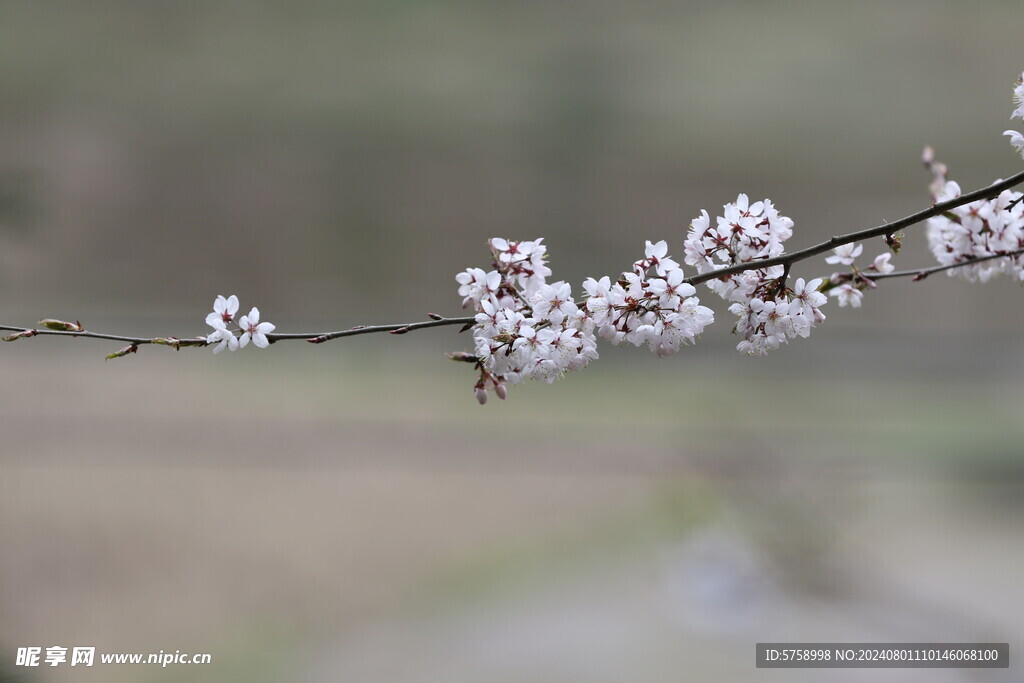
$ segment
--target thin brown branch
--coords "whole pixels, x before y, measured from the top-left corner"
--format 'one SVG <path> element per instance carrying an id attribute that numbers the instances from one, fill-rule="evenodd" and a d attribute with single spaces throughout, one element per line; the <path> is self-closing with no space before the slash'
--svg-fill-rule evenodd
<path id="1" fill-rule="evenodd" d="M 768 259 L 750 261 L 688 278 L 686 282 L 693 285 L 755 269 L 762 269 L 778 265 L 789 265 L 829 251 L 839 246 L 876 237 L 889 235 L 963 205 L 982 200 L 993 199 L 1003 192 L 1024 182 L 1024 170 L 1006 179 L 984 188 L 976 190 L 947 201 L 935 204 L 928 208 L 896 221 L 860 231 L 832 237 L 828 240 L 801 250 L 782 254 Z"/>
<path id="2" fill-rule="evenodd" d="M 415 330 L 435 327 L 471 324 L 475 322 L 475 317 L 441 318 L 410 323 L 369 326 L 360 326 L 344 330 L 332 332 L 307 334 L 301 333 L 273 333 L 266 335 L 269 341 L 274 342 L 283 340 L 304 339 L 312 343 L 320 343 L 339 338 L 364 334 L 387 332 L 395 334 L 404 334 Z"/>
<path id="3" fill-rule="evenodd" d="M 206 346 L 206 337 L 185 338 L 165 337 L 145 338 L 94 332 L 86 330 L 76 331 L 61 331 L 42 328 L 36 328 L 4 325 L 0 325 L 0 331 L 10 331 L 18 333 L 23 333 L 25 337 L 41 336 L 83 337 L 127 342 L 140 345 L 145 344 L 154 344 L 172 346 Z"/>
<path id="4" fill-rule="evenodd" d="M 953 264 L 941 265 L 915 270 L 896 271 L 882 274 L 876 274 L 862 273 L 864 277 L 873 280 L 877 280 L 904 277 L 911 277 L 915 280 L 921 280 L 934 273 L 945 271 L 994 260 L 1024 255 L 1024 248 L 1009 252 L 974 258 Z"/>
<path id="5" fill-rule="evenodd" d="M 686 282 L 693 285 L 754 269 L 760 269 L 778 265 L 786 265 L 786 274 L 793 263 L 824 253 L 842 245 L 881 236 L 891 235 L 900 230 L 969 203 L 995 198 L 1002 192 L 1024 182 L 1024 171 L 994 184 L 937 204 L 894 222 L 855 232 L 836 236 L 813 246 L 767 259 L 747 262 L 688 278 Z M 6 340 L 36 336 L 82 337 L 126 342 L 133 346 L 144 345 L 162 345 L 174 348 L 207 346 L 206 337 L 138 337 L 94 332 L 80 328 L 77 323 L 63 323 L 68 329 L 58 329 L 0 325 L 0 330 L 13 332 Z M 330 340 L 359 335 L 384 332 L 402 334 L 421 329 L 457 325 L 468 326 L 476 322 L 472 316 L 447 318 L 432 314 L 430 320 L 407 323 L 357 327 L 331 332 L 305 333 L 272 333 L 265 336 L 272 343 L 288 340 L 305 340 L 311 343 L 322 343 Z M 866 276 L 873 280 L 912 276 L 921 279 L 932 273 L 995 259 L 1024 254 L 1024 249 L 1020 251 L 980 258 L 955 264 L 910 271 L 904 271 Z"/>
<path id="6" fill-rule="evenodd" d="M 408 323 L 372 326 L 361 326 L 339 331 L 314 333 L 273 333 L 266 335 L 271 343 L 286 340 L 304 340 L 314 343 L 320 343 L 334 339 L 357 335 L 384 332 L 402 334 L 416 330 L 435 327 L 471 324 L 476 320 L 472 317 L 445 318 L 438 316 L 431 320 Z M 82 337 L 126 342 L 135 345 L 162 345 L 176 348 L 207 346 L 206 337 L 179 338 L 175 337 L 156 337 L 152 338 L 117 335 L 90 331 L 85 329 L 72 331 L 4 325 L 0 325 L 0 331 L 10 331 L 21 337 L 46 336 Z"/>

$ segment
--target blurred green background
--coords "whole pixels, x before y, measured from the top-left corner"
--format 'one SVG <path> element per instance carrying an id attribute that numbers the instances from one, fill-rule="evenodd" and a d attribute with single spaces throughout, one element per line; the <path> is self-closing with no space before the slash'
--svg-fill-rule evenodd
<path id="1" fill-rule="evenodd" d="M 827 305 L 825 325 L 764 360 L 738 356 L 726 307 L 705 295 L 720 320 L 696 347 L 662 361 L 641 350 L 602 348 L 601 362 L 554 385 L 514 387 L 508 401 L 476 406 L 469 369 L 446 362 L 442 352 L 471 346 L 451 329 L 224 355 L 157 348 L 104 364 L 117 343 L 39 338 L 0 347 L 0 681 L 532 681 L 823 680 L 823 672 L 754 670 L 755 641 L 1010 641 L 1012 653 L 1024 643 L 1020 573 L 1024 486 L 1021 288 L 1008 280 L 974 286 L 937 275 L 923 283 L 888 281 L 856 311 Z M 388 2 L 0 2 L 0 322 L 27 325 L 44 316 L 78 319 L 91 328 L 123 334 L 198 335 L 214 295 L 235 293 L 283 331 L 322 330 L 459 312 L 454 273 L 486 262 L 487 237 L 546 238 L 556 280 L 616 273 L 642 255 L 643 240 L 667 239 L 678 257 L 689 220 L 744 193 L 772 199 L 796 224 L 793 247 L 901 217 L 929 203 L 920 149 L 930 143 L 965 189 L 1021 169 L 1006 140 L 1012 84 L 1024 66 L 1018 3 L 888 2 Z M 105 652 L 210 651 L 212 666 L 13 667 L 17 646 L 92 645 Z M 958 671 L 836 672 L 828 680 L 954 681 L 975 679 Z M 930 264 L 922 228 L 909 229 L 897 268 Z M 800 266 L 797 276 L 828 275 L 820 259 Z"/>

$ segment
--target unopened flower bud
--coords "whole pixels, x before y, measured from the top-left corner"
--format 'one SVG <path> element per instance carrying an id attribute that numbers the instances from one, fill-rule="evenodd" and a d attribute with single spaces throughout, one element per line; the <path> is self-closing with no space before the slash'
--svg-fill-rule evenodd
<path id="1" fill-rule="evenodd" d="M 138 349 L 138 344 L 133 343 L 113 353 L 109 354 L 105 357 L 107 361 L 108 360 L 122 357 L 127 355 L 131 353 L 136 353 Z"/>
<path id="2" fill-rule="evenodd" d="M 475 394 L 476 398 L 481 405 L 486 404 L 488 396 L 488 391 L 481 387 L 476 389 Z"/>
<path id="3" fill-rule="evenodd" d="M 36 335 L 36 330 L 24 330 L 3 337 L 1 341 L 10 342 L 15 341 L 19 339 L 24 338 L 31 337 Z"/>
<path id="4" fill-rule="evenodd" d="M 449 359 L 456 362 L 460 362 L 475 363 L 479 361 L 476 355 L 464 352 L 450 352 L 446 354 Z"/>
<path id="5" fill-rule="evenodd" d="M 40 326 L 50 330 L 68 332 L 82 332 L 84 329 L 79 322 L 70 322 L 54 319 L 43 319 L 38 322 Z"/>

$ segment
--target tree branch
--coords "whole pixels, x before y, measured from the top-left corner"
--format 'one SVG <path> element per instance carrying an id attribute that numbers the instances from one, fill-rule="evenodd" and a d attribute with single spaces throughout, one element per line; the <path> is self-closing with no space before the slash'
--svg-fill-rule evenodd
<path id="1" fill-rule="evenodd" d="M 23 337 L 43 336 L 85 337 L 126 342 L 137 345 L 154 344 L 172 346 L 203 346 L 207 344 L 206 337 L 185 338 L 167 337 L 144 338 L 93 332 L 86 330 L 76 331 L 56 330 L 41 328 L 29 328 L 17 326 L 0 325 L 0 331 L 10 331 L 18 333 Z"/>
<path id="2" fill-rule="evenodd" d="M 845 244 L 891 234 L 905 228 L 969 203 L 995 198 L 1004 191 L 1024 182 L 1024 171 L 994 184 L 937 204 L 894 222 L 844 235 L 839 235 L 807 248 L 766 259 L 746 262 L 688 278 L 684 281 L 693 285 L 755 269 L 761 269 L 779 265 L 786 265 L 786 275 L 792 264 L 823 253 Z M 161 345 L 179 349 L 183 347 L 203 347 L 208 345 L 207 337 L 137 337 L 94 332 L 84 329 L 77 323 L 45 320 L 40 328 L 0 325 L 0 331 L 9 331 L 15 333 L 4 338 L 5 342 L 35 336 L 83 337 L 125 342 L 130 345 L 109 358 L 132 353 L 141 345 Z M 304 340 L 317 344 L 344 337 L 383 332 L 402 334 L 421 329 L 457 325 L 469 326 L 475 322 L 475 317 L 444 317 L 430 313 L 430 320 L 407 323 L 370 326 L 359 326 L 344 330 L 314 333 L 271 333 L 266 335 L 268 341 Z M 978 258 L 956 264 L 937 266 L 920 270 L 902 271 L 864 276 L 872 281 L 900 277 L 912 277 L 922 279 L 933 273 L 996 259 L 1010 257 L 1024 254 L 1023 250 Z"/>
<path id="3" fill-rule="evenodd" d="M 902 277 L 912 277 L 915 281 L 924 279 L 931 274 L 976 264 L 988 261 L 1024 255 L 1024 249 L 1019 249 L 1011 252 L 972 258 L 968 260 L 952 264 L 935 266 L 917 270 L 897 271 L 881 274 L 860 273 L 865 277 L 873 281 L 877 280 Z"/>
<path id="4" fill-rule="evenodd" d="M 304 339 L 311 343 L 322 343 L 333 339 L 364 334 L 387 332 L 394 334 L 402 334 L 419 329 L 445 326 L 474 324 L 475 320 L 474 316 L 451 318 L 431 315 L 432 320 L 409 323 L 372 326 L 359 326 L 345 330 L 323 333 L 303 334 L 299 333 L 267 334 L 267 338 L 271 343 L 283 340 Z"/>
<path id="5" fill-rule="evenodd" d="M 947 201 L 935 204 L 928 208 L 891 223 L 843 235 L 834 236 L 828 240 L 801 250 L 783 254 L 768 259 L 754 260 L 687 278 L 685 282 L 694 285 L 720 278 L 741 273 L 748 270 L 762 269 L 778 265 L 789 265 L 829 251 L 839 246 L 863 240 L 895 233 L 900 230 L 944 213 L 960 206 L 981 200 L 993 199 L 1004 191 L 1024 182 L 1024 170 L 1006 179 Z"/>
<path id="6" fill-rule="evenodd" d="M 447 318 L 433 315 L 431 320 L 409 323 L 372 326 L 359 326 L 342 331 L 314 333 L 297 333 L 267 334 L 267 339 L 272 343 L 285 340 L 305 340 L 311 343 L 322 343 L 333 339 L 370 333 L 389 332 L 393 334 L 402 334 L 419 329 L 445 326 L 474 324 L 475 317 Z M 93 338 L 126 342 L 134 346 L 143 345 L 158 345 L 169 346 L 177 349 L 181 347 L 200 347 L 208 345 L 206 337 L 179 338 L 175 337 L 157 337 L 151 338 L 116 335 L 89 331 L 84 329 L 75 331 L 0 325 L 0 331 L 9 331 L 17 333 L 13 337 L 54 336 Z"/>

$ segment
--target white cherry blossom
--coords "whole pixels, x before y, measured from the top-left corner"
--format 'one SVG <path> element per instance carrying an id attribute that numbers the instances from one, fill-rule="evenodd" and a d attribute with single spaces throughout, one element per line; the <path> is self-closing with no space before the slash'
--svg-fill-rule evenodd
<path id="1" fill-rule="evenodd" d="M 215 354 L 219 353 L 226 349 L 233 351 L 239 349 L 239 341 L 232 331 L 227 329 L 223 322 L 219 322 L 219 326 L 214 325 L 215 330 L 207 336 L 207 344 L 216 345 L 213 350 Z"/>
<path id="2" fill-rule="evenodd" d="M 792 291 L 793 298 L 791 302 L 790 311 L 792 315 L 813 315 L 814 310 L 819 308 L 827 302 L 827 296 L 818 291 L 823 281 L 822 278 L 816 278 L 806 283 L 804 278 L 798 278 L 795 282 Z"/>
<path id="3" fill-rule="evenodd" d="M 1015 148 L 1016 152 L 1024 158 L 1024 134 L 1021 133 L 1015 130 L 1008 130 L 1003 133 L 1004 136 L 1009 136 L 1011 145 Z"/>
<path id="4" fill-rule="evenodd" d="M 243 331 L 241 336 L 238 341 L 239 348 L 244 348 L 251 340 L 254 345 L 259 348 L 265 348 L 269 346 L 269 341 L 266 335 L 272 332 L 277 327 L 273 324 L 268 322 L 260 322 L 260 314 L 258 308 L 253 307 L 247 316 L 242 316 L 239 322 L 239 326 Z"/>
<path id="5" fill-rule="evenodd" d="M 565 317 L 574 314 L 578 309 L 572 298 L 571 287 L 567 282 L 557 282 L 551 285 L 542 285 L 533 298 L 532 303 L 534 315 L 541 320 L 548 320 L 555 325 L 561 324 Z"/>
<path id="6" fill-rule="evenodd" d="M 1011 114 L 1011 118 L 1021 119 L 1024 120 L 1024 72 L 1018 77 L 1013 94 L 1013 99 L 1017 107 Z"/>
<path id="7" fill-rule="evenodd" d="M 893 272 L 895 268 L 890 262 L 892 255 L 891 253 L 883 253 L 876 256 L 873 262 L 872 267 L 875 271 L 881 274 L 885 274 Z"/>
<path id="8" fill-rule="evenodd" d="M 457 274 L 456 279 L 460 286 L 458 291 L 459 295 L 464 297 L 462 305 L 465 309 L 486 299 L 493 299 L 501 283 L 501 275 L 496 271 L 486 272 L 479 268 L 469 268 L 465 272 Z"/>
<path id="9" fill-rule="evenodd" d="M 835 254 L 826 258 L 826 263 L 833 264 L 840 263 L 846 265 L 852 265 L 854 261 L 863 251 L 863 245 L 859 244 L 850 243 L 838 246 L 833 251 Z"/>
<path id="10" fill-rule="evenodd" d="M 218 295 L 213 305 L 213 311 L 206 318 L 206 323 L 216 329 L 218 325 L 225 326 L 232 321 L 239 308 L 239 301 L 236 295 L 231 295 L 226 298 L 222 295 Z"/>
<path id="11" fill-rule="evenodd" d="M 863 292 L 847 282 L 829 291 L 831 296 L 836 297 L 839 307 L 844 307 L 848 305 L 854 308 L 861 307 Z"/>

